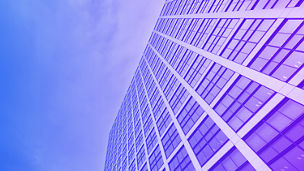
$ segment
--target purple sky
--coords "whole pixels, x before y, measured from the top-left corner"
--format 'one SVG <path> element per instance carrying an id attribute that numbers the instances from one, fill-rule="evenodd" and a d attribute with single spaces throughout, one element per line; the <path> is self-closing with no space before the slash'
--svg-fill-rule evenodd
<path id="1" fill-rule="evenodd" d="M 0 115 L 0 127 L 2 136 L 0 144 L 0 170 L 8 170 L 81 171 L 85 170 L 92 171 L 103 170 L 109 131 L 123 99 L 163 4 L 163 0 L 115 0 L 17 0 L 15 1 L 0 2 L 1 14 L 0 18 L 1 24 L 0 34 L 2 38 L 0 51 L 1 57 L 0 71 L 1 87 L 3 114 Z"/>

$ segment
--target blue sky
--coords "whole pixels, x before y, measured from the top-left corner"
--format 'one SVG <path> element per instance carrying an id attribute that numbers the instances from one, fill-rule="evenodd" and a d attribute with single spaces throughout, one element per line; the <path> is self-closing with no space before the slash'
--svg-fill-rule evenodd
<path id="1" fill-rule="evenodd" d="M 128 87 L 163 4 L 162 0 L 60 0 L 23 0 L 9 1 L 1 0 L 0 5 L 0 20 L 1 24 L 0 31 L 0 98 L 1 102 L 0 125 L 0 170 L 13 171 L 25 170 L 38 171 L 63 171 L 67 170 L 76 171 L 92 171 L 103 170 L 108 136 L 109 131 Z"/>

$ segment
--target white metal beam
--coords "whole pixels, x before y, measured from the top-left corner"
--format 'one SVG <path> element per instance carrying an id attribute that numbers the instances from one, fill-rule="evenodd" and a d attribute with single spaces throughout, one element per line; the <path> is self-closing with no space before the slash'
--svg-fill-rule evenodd
<path id="1" fill-rule="evenodd" d="M 200 169 L 201 171 L 201 167 L 197 159 L 195 154 L 192 149 L 186 137 L 183 132 L 183 131 L 176 118 L 172 109 L 169 104 L 169 103 L 166 98 L 155 76 L 146 58 L 144 58 L 147 64 L 149 71 L 150 71 L 154 81 L 155 81 L 156 85 L 165 104 L 167 108 L 173 122 L 177 130 L 186 150 L 188 153 L 189 157 L 193 164 L 195 169 L 199 171 Z"/>
<path id="2" fill-rule="evenodd" d="M 222 131 L 238 149 L 251 164 L 255 169 L 260 170 L 271 170 L 255 152 L 242 140 L 222 118 L 215 112 L 209 104 L 205 102 L 195 90 L 178 74 L 175 70 L 154 48 L 154 47 L 149 44 L 149 45 L 152 49 L 167 67 L 171 72 L 180 82 L 187 90 L 197 102 L 206 112 L 208 115 Z"/>

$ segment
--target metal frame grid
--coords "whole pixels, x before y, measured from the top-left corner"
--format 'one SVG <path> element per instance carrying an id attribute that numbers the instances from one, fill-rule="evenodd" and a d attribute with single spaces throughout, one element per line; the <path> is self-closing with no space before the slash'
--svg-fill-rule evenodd
<path id="1" fill-rule="evenodd" d="M 129 88 L 110 132 L 105 163 L 105 170 L 304 170 L 304 146 L 304 11 L 303 0 L 167 0 L 165 3 Z"/>

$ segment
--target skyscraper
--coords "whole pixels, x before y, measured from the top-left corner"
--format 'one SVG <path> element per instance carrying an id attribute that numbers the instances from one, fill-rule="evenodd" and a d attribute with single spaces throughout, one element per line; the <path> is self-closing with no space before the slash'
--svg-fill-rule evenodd
<path id="1" fill-rule="evenodd" d="M 162 10 L 114 123 L 110 133 L 106 157 L 105 170 L 264 170 L 304 170 L 304 34 L 304 9 L 303 0 L 167 0 Z"/>

